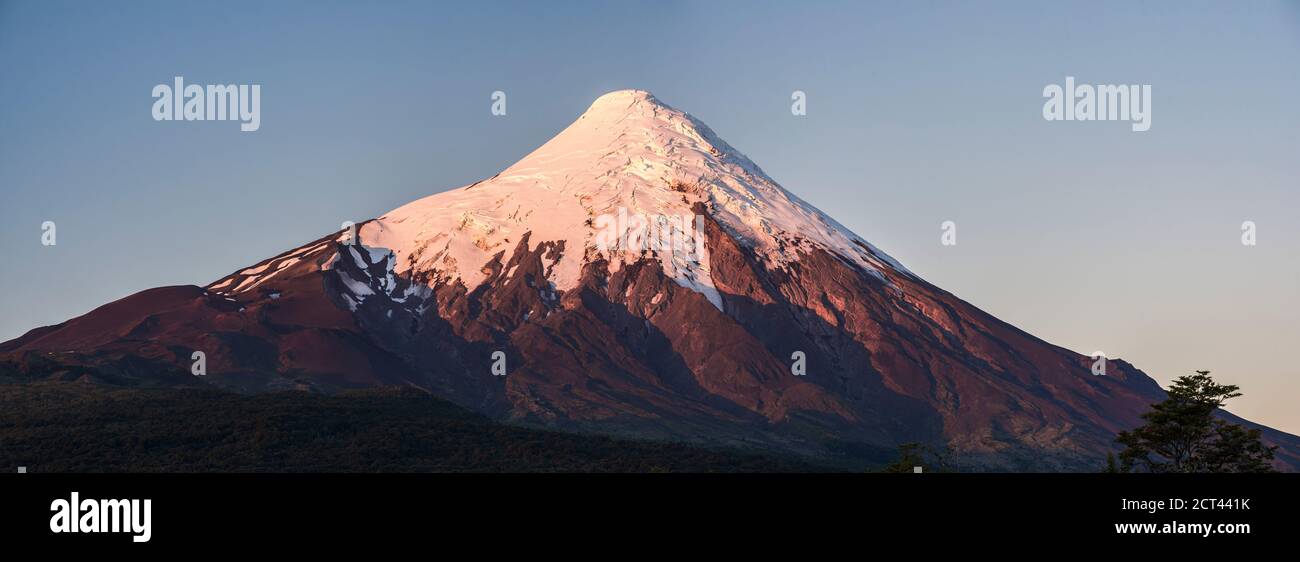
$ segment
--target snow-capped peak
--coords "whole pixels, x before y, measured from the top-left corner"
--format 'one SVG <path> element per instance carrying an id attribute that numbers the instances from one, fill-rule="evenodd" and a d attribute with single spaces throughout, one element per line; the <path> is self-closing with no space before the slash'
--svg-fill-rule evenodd
<path id="1" fill-rule="evenodd" d="M 507 256 L 527 232 L 531 251 L 540 243 L 563 241 L 565 250 L 549 267 L 551 283 L 561 291 L 577 285 L 582 266 L 596 255 L 597 219 L 621 214 L 655 218 L 694 216 L 693 205 L 704 202 L 708 213 L 734 236 L 774 266 L 783 266 L 814 246 L 829 250 L 879 276 L 884 268 L 909 275 L 899 264 L 816 209 L 784 190 L 745 156 L 720 139 L 702 122 L 664 104 L 644 90 L 620 90 L 600 96 L 577 120 L 538 149 L 490 179 L 414 201 L 364 225 L 360 236 L 365 245 L 390 249 L 396 254 L 396 273 L 423 272 L 443 281 L 461 280 L 470 291 L 485 280 L 484 267 L 503 250 Z M 707 257 L 694 263 L 659 257 L 667 275 L 720 303 L 710 276 Z M 613 267 L 642 256 L 605 254 Z"/>

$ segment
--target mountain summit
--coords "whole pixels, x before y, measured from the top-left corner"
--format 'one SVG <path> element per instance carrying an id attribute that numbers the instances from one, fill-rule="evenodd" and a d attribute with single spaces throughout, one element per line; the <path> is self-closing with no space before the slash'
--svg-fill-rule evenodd
<path id="1" fill-rule="evenodd" d="M 575 288 L 599 231 L 590 224 L 598 216 L 675 217 L 693 215 L 695 204 L 705 204 L 712 218 L 761 256 L 769 266 L 785 265 L 800 245 L 815 245 L 849 260 L 867 271 L 905 271 L 900 265 L 813 207 L 781 188 L 749 159 L 716 136 L 705 124 L 660 102 L 647 91 L 623 90 L 602 95 L 571 125 L 534 152 L 490 179 L 413 202 L 366 224 L 361 237 L 369 244 L 394 250 L 397 258 L 396 273 L 432 274 L 463 282 L 471 292 L 487 278 L 482 266 L 528 232 L 531 250 L 544 241 L 561 244 L 565 250 L 549 257 L 547 281 L 563 292 Z M 666 273 L 715 298 L 707 262 L 696 272 L 665 263 Z"/>
<path id="2" fill-rule="evenodd" d="M 138 293 L 61 324 L 37 329 L 0 347 L 0 372 L 22 379 L 59 378 L 132 385 L 214 385 L 251 392 L 287 388 L 321 391 L 384 385 L 414 386 L 501 420 L 557 429 L 773 450 L 841 462 L 878 463 L 889 459 L 899 443 L 919 442 L 946 449 L 958 468 L 1013 470 L 1091 470 L 1100 466 L 1118 431 L 1137 426 L 1140 414 L 1165 394 L 1152 379 L 1122 360 L 1110 360 L 1104 377 L 1089 371 L 1093 359 L 1041 341 L 924 281 L 863 239 L 787 191 L 698 120 L 637 89 L 602 95 L 570 126 L 520 161 L 487 180 L 420 199 L 341 233 L 333 233 L 202 286 L 165 287 Z M 1300 467 L 1300 438 L 1265 429 L 1283 468 Z M 206 357 L 206 376 L 191 376 L 195 351 Z"/>

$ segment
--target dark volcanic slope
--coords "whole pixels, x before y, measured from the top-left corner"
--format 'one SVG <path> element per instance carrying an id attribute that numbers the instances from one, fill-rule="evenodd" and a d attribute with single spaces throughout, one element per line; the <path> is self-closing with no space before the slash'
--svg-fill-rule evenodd
<path id="1" fill-rule="evenodd" d="M 958 464 L 969 469 L 1092 470 L 1110 447 L 1114 432 L 1138 424 L 1138 415 L 1164 394 L 1152 380 L 1123 361 L 1111 360 L 1108 377 L 1091 376 L 1088 358 L 1038 340 L 925 283 L 905 282 L 892 289 L 824 254 L 809 256 L 785 276 L 768 275 L 710 222 L 713 266 L 720 276 L 726 315 L 700 295 L 667 279 L 652 261 L 605 276 L 596 265 L 584 273 L 582 287 L 553 298 L 529 284 L 541 273 L 544 248 L 529 253 L 523 243 L 505 263 L 518 266 L 513 279 L 497 279 L 468 295 L 460 285 L 442 285 L 428 298 L 395 302 L 378 289 L 352 313 L 346 308 L 347 286 L 367 275 L 344 259 L 332 270 L 315 269 L 338 252 L 363 257 L 369 253 L 332 243 L 255 291 L 230 297 L 188 285 L 147 290 L 57 326 L 39 329 L 0 347 L 0 372 L 12 381 L 83 380 L 130 386 L 219 386 L 248 392 L 292 388 L 327 391 L 398 384 L 414 386 L 498 418 L 567 429 L 729 446 L 753 446 L 822 457 L 857 456 L 868 462 L 884 462 L 898 442 L 919 441 L 949 445 Z M 1300 446 L 1293 436 L 1267 429 L 1267 438 L 1283 447 L 1280 459 L 1292 469 Z M 785 360 L 795 349 L 807 352 L 808 375 L 794 378 Z M 508 353 L 509 375 L 492 376 L 490 355 L 497 349 Z M 207 353 L 207 377 L 190 375 L 192 351 Z"/>

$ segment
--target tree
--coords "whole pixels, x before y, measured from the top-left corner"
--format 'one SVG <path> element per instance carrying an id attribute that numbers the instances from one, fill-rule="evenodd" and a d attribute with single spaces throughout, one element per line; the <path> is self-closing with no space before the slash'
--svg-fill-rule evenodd
<path id="1" fill-rule="evenodd" d="M 1259 429 L 1249 429 L 1228 422 L 1215 415 L 1228 399 L 1241 396 L 1237 385 L 1220 385 L 1213 380 L 1208 371 L 1198 371 L 1194 374 L 1178 377 L 1170 388 L 1166 400 L 1152 406 L 1152 410 L 1142 415 L 1146 423 L 1130 431 L 1121 431 L 1116 440 L 1126 448 L 1119 453 L 1120 472 L 1182 473 L 1225 472 L 1271 472 L 1275 448 L 1262 444 Z"/>
<path id="2" fill-rule="evenodd" d="M 913 473 L 915 467 L 922 467 L 925 472 L 951 472 L 948 461 L 949 453 L 946 447 L 942 448 L 933 447 L 920 443 L 911 442 L 899 445 L 898 450 L 899 457 L 891 464 L 885 467 L 881 472 L 890 473 Z"/>
<path id="3" fill-rule="evenodd" d="M 1120 473 L 1121 471 L 1119 467 L 1115 456 L 1113 452 L 1108 452 L 1107 455 L 1106 465 L 1102 472 L 1107 473 Z"/>

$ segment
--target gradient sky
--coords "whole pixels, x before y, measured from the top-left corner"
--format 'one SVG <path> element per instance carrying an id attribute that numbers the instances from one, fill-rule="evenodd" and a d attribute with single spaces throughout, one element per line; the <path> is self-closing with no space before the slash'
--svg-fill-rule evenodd
<path id="1" fill-rule="evenodd" d="M 375 217 L 410 200 L 489 177 L 552 137 L 606 90 L 640 88 L 698 117 L 787 188 L 885 250 L 925 279 L 1046 340 L 1087 354 L 1097 349 L 1130 361 L 1161 382 L 1203 368 L 1246 392 L 1230 409 L 1251 419 L 1300 434 L 1300 368 L 1293 354 L 1300 340 L 1300 10 L 1296 2 L 561 2 L 262 3 L 0 1 L 0 341 L 61 321 L 142 289 L 169 284 L 202 284 L 336 229 L 342 221 Z M 153 122 L 151 89 L 179 74 L 192 83 L 262 84 L 262 130 L 243 134 L 234 122 Z M 1151 84 L 1154 98 L 1151 131 L 1136 134 L 1123 122 L 1044 122 L 1042 89 L 1070 75 L 1082 83 Z M 491 117 L 489 95 L 496 89 L 508 93 L 508 116 Z M 1242 246 L 1239 226 L 1247 219 L 1258 224 L 1258 246 Z M 790 115 L 793 90 L 808 93 L 808 116 Z M 940 245 L 940 223 L 956 221 L 958 245 Z M 58 225 L 58 246 L 41 246 L 41 223 Z"/>

